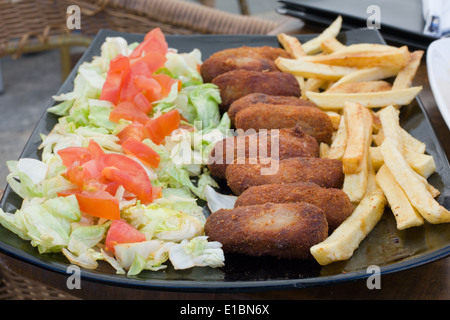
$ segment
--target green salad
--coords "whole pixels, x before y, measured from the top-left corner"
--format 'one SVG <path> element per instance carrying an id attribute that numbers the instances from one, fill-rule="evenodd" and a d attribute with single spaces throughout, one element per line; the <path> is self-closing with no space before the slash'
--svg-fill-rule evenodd
<path id="1" fill-rule="evenodd" d="M 73 264 L 89 269 L 97 269 L 99 260 L 107 261 L 119 274 L 136 275 L 145 270 L 161 270 L 171 264 L 176 270 L 197 267 L 220 267 L 224 265 L 224 255 L 220 243 L 208 240 L 203 229 L 206 219 L 198 200 L 206 200 L 206 188 L 219 187 L 207 170 L 208 155 L 216 142 L 229 135 L 230 122 L 226 112 L 222 117 L 219 112 L 220 96 L 218 88 L 212 84 L 203 82 L 199 72 L 201 52 L 197 49 L 187 53 L 180 53 L 169 47 L 160 29 L 150 30 L 141 43 L 129 43 L 122 37 L 108 37 L 101 47 L 101 54 L 79 66 L 72 91 L 52 97 L 57 103 L 47 111 L 59 116 L 57 125 L 47 134 L 41 133 L 42 159 L 25 158 L 6 162 L 10 172 L 6 179 L 9 185 L 23 200 L 22 207 L 15 212 L 5 212 L 0 209 L 0 223 L 19 237 L 30 242 L 42 254 L 60 252 Z"/>

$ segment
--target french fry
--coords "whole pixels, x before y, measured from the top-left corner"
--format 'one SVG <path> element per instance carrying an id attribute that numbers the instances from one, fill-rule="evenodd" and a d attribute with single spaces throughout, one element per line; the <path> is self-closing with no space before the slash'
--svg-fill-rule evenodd
<path id="1" fill-rule="evenodd" d="M 396 47 L 388 45 L 383 44 L 363 43 L 359 43 L 350 45 L 345 46 L 341 46 L 337 51 L 336 49 L 333 53 L 341 55 L 341 54 L 356 53 L 364 53 L 383 52 L 392 50 L 397 49 Z"/>
<path id="2" fill-rule="evenodd" d="M 341 118 L 341 115 L 339 113 L 332 111 L 328 111 L 326 112 L 330 119 L 333 125 L 333 130 L 337 130 L 338 129 Z"/>
<path id="3" fill-rule="evenodd" d="M 407 47 L 403 45 L 403 47 L 380 51 L 358 52 L 347 52 L 341 53 L 338 51 L 327 55 L 315 56 L 308 56 L 302 59 L 303 61 L 312 62 L 329 65 L 356 68 L 388 67 L 404 68 L 409 61 L 409 56 L 410 54 Z M 348 50 L 348 47 L 342 50 Z"/>
<path id="4" fill-rule="evenodd" d="M 411 168 L 419 179 L 434 198 L 438 196 L 441 193 L 425 180 L 436 170 L 436 165 L 432 156 L 424 154 L 426 145 L 412 136 L 402 128 L 400 130 L 404 142 L 402 155 Z M 382 129 L 374 136 L 373 140 L 378 147 L 371 148 L 370 152 L 371 158 L 374 161 L 375 165 L 380 167 L 384 163 L 384 159 L 381 153 L 380 147 L 385 139 L 384 130 Z M 398 145 L 398 140 L 394 144 Z"/>
<path id="5" fill-rule="evenodd" d="M 413 170 L 412 172 L 421 183 L 422 181 L 422 183 L 433 198 L 435 198 L 440 195 L 440 191 L 430 184 L 427 179 L 419 174 Z"/>
<path id="6" fill-rule="evenodd" d="M 347 130 L 347 144 L 342 160 L 344 174 L 356 173 L 361 171 L 363 163 L 367 158 L 364 159 L 365 145 L 365 130 L 364 111 L 361 105 L 353 103 L 346 103 L 344 107 L 343 117 L 344 117 Z"/>
<path id="7" fill-rule="evenodd" d="M 404 143 L 404 148 L 409 151 L 413 153 L 425 153 L 426 149 L 426 144 L 423 142 L 417 139 L 407 132 L 405 129 L 401 128 L 402 136 Z"/>
<path id="8" fill-rule="evenodd" d="M 358 103 L 367 108 L 374 108 L 385 107 L 389 105 L 407 105 L 412 102 L 412 101 L 422 89 L 422 85 L 405 89 L 378 92 L 360 93 L 348 93 L 308 92 L 308 90 L 305 94 L 307 98 L 323 109 L 338 110 L 342 109 L 345 102 L 349 102 Z"/>
<path id="9" fill-rule="evenodd" d="M 284 33 L 280 33 L 277 37 L 279 41 L 285 50 L 290 53 L 293 57 L 298 58 L 305 56 L 306 56 L 306 54 L 301 45 L 300 41 L 296 38 L 292 36 L 288 35 Z M 300 76 L 296 76 L 296 78 L 299 84 L 302 95 L 304 95 L 305 89 L 305 80 L 304 78 Z"/>
<path id="10" fill-rule="evenodd" d="M 382 143 L 384 139 L 384 134 L 382 128 L 377 132 L 378 133 L 373 135 L 373 141 L 375 145 L 379 147 Z"/>
<path id="11" fill-rule="evenodd" d="M 337 228 L 333 232 L 327 239 L 311 247 L 310 251 L 317 262 L 321 265 L 326 265 L 338 261 L 348 260 L 361 243 L 373 229 L 380 220 L 384 212 L 386 204 L 386 199 L 382 191 L 377 185 L 375 181 L 375 174 L 369 163 L 368 185 L 367 192 L 357 206 L 351 215 Z"/>
<path id="12" fill-rule="evenodd" d="M 423 225 L 424 221 L 422 217 L 414 208 L 401 188 L 398 184 L 386 165 L 382 165 L 376 175 L 376 181 L 378 185 L 383 191 L 387 199 L 387 201 L 395 217 L 398 230 L 403 230 L 411 227 Z"/>
<path id="13" fill-rule="evenodd" d="M 319 79 L 315 78 L 309 78 L 305 80 L 304 81 L 304 87 L 301 93 L 303 99 L 306 99 L 306 92 L 308 91 L 319 92 L 320 88 L 326 84 L 327 82 L 324 80 Z M 296 76 L 297 78 L 301 76 Z M 301 78 L 305 79 L 302 77 L 301 77 Z"/>
<path id="14" fill-rule="evenodd" d="M 424 219 L 433 224 L 444 223 L 450 222 L 450 211 L 439 204 L 421 181 L 420 176 L 410 167 L 405 159 L 390 138 L 385 137 L 384 141 L 380 148 L 384 159 L 384 162 L 395 179 L 407 196 L 413 206 L 421 215 Z"/>
<path id="15" fill-rule="evenodd" d="M 403 152 L 403 137 L 401 132 L 401 128 L 399 124 L 399 111 L 391 105 L 382 109 L 379 113 L 379 117 L 383 131 L 384 137 L 387 137 L 391 139 L 399 150 L 399 151 Z"/>
<path id="16" fill-rule="evenodd" d="M 399 72 L 394 80 L 392 90 L 404 89 L 411 87 L 412 82 L 415 76 L 421 61 L 424 51 L 420 50 L 416 50 L 410 54 L 410 60 L 408 64 L 402 69 Z"/>
<path id="17" fill-rule="evenodd" d="M 392 85 L 386 81 L 378 80 L 380 81 L 355 82 L 357 83 L 344 83 L 337 86 L 332 86 L 325 92 L 332 93 L 356 93 L 373 92 L 388 91 L 392 89 Z"/>
<path id="18" fill-rule="evenodd" d="M 295 37 L 288 35 L 284 33 L 281 33 L 277 35 L 278 42 L 279 41 L 280 42 L 283 48 L 293 56 L 296 58 L 300 58 L 301 57 L 306 56 L 306 54 L 299 40 Z"/>
<path id="19" fill-rule="evenodd" d="M 436 171 L 436 164 L 433 157 L 425 153 L 426 144 L 417 139 L 400 126 L 399 107 L 410 104 L 422 90 L 422 86 L 411 86 L 424 54 L 422 50 L 410 52 L 407 46 L 397 47 L 381 44 L 364 43 L 349 45 L 342 44 L 336 38 L 342 26 L 342 18 L 338 17 L 322 34 L 302 44 L 303 53 L 294 56 L 298 59 L 277 58 L 276 63 L 281 71 L 288 72 L 303 78 L 302 97 L 311 101 L 329 115 L 333 125 L 333 133 L 332 144 L 320 144 L 320 157 L 342 160 L 345 175 L 343 189 L 356 207 L 352 215 L 343 222 L 327 239 L 311 248 L 311 255 L 322 265 L 349 259 L 362 241 L 380 220 L 386 205 L 390 206 L 397 223 L 397 229 L 402 230 L 412 227 L 423 225 L 425 221 L 433 224 L 450 222 L 450 211 L 438 203 L 437 196 L 441 193 L 426 180 Z M 385 79 L 396 77 L 392 83 Z"/>
<path id="20" fill-rule="evenodd" d="M 332 38 L 336 38 L 340 31 L 342 26 L 342 17 L 338 16 L 323 32 L 314 38 L 304 43 L 303 44 L 303 48 L 305 52 L 309 55 L 318 53 L 321 49 L 321 43 L 326 40 Z"/>
<path id="21" fill-rule="evenodd" d="M 363 146 L 363 152 L 359 171 L 354 173 L 346 173 L 344 177 L 343 190 L 354 204 L 361 201 L 368 187 L 368 179 L 369 173 L 372 168 L 369 155 L 369 149 L 372 142 L 372 118 L 368 109 L 361 106 L 362 111 L 363 131 L 363 139 L 361 142 Z M 355 125 L 354 123 L 346 123 L 349 136 L 347 138 L 347 147 L 345 152 L 347 152 L 349 144 L 351 143 L 350 137 L 349 126 L 351 127 Z M 343 161 L 346 156 L 344 152 Z"/>
<path id="22" fill-rule="evenodd" d="M 421 153 L 412 153 L 406 152 L 405 157 L 408 163 L 414 171 L 420 175 L 425 178 L 429 178 L 436 170 L 436 164 L 433 157 L 429 155 Z"/>
<path id="23" fill-rule="evenodd" d="M 304 78 L 300 76 L 297 76 L 295 77 L 298 83 L 300 88 L 300 92 L 303 94 L 305 91 L 305 80 Z"/>
<path id="24" fill-rule="evenodd" d="M 326 83 L 326 81 L 321 79 L 315 78 L 308 78 L 305 82 L 305 92 L 309 91 L 318 92 L 320 88 L 324 86 Z"/>
<path id="25" fill-rule="evenodd" d="M 321 51 L 328 54 L 342 49 L 347 47 L 335 38 L 330 38 L 325 40 L 320 44 Z"/>
<path id="26" fill-rule="evenodd" d="M 380 80 L 392 77 L 397 75 L 400 69 L 401 68 L 395 67 L 376 67 L 372 68 L 357 69 L 353 72 L 348 74 L 344 76 L 335 83 L 332 87 L 338 86 L 345 83 L 349 83 L 369 81 L 373 81 Z"/>
<path id="27" fill-rule="evenodd" d="M 345 118 L 341 116 L 340 122 L 329 150 L 326 157 L 332 159 L 334 159 L 341 160 L 344 154 L 347 143 L 347 130 Z"/>
<path id="28" fill-rule="evenodd" d="M 319 146 L 319 152 L 320 158 L 326 158 L 330 147 L 328 144 L 324 143 L 321 142 Z"/>
<path id="29" fill-rule="evenodd" d="M 284 72 L 288 72 L 293 74 L 296 76 L 301 76 L 307 78 L 316 78 L 324 80 L 338 80 L 343 76 L 356 70 L 355 68 L 344 67 L 321 64 L 310 62 L 306 62 L 300 59 L 288 59 L 280 57 L 275 60 L 275 63 L 280 70 Z"/>
<path id="30" fill-rule="evenodd" d="M 373 121 L 373 131 L 374 133 L 378 133 L 381 128 L 381 123 L 379 117 L 375 111 L 371 109 L 371 113 Z"/>
<path id="31" fill-rule="evenodd" d="M 379 147 L 370 147 L 369 152 L 369 156 L 372 163 L 373 167 L 375 171 L 378 171 L 384 163 L 384 159 L 381 153 L 381 151 Z"/>
<path id="32" fill-rule="evenodd" d="M 323 89 L 326 91 L 328 91 L 331 87 L 336 81 L 328 81 L 326 87 Z"/>
<path id="33" fill-rule="evenodd" d="M 404 156 L 411 168 L 417 173 L 423 177 L 427 178 L 433 174 L 436 170 L 436 165 L 433 157 L 429 155 L 420 153 L 410 154 L 405 153 Z M 384 160 L 381 152 L 380 147 L 370 147 L 370 157 L 374 167 L 376 171 L 384 164 Z"/>
<path id="34" fill-rule="evenodd" d="M 414 150 L 411 148 L 416 148 L 416 150 L 423 151 L 423 143 L 412 137 L 409 133 L 402 129 L 399 123 L 399 112 L 394 106 L 388 106 L 379 112 L 379 116 L 383 131 L 383 136 L 390 138 L 399 150 L 404 156 L 406 160 L 413 170 L 422 176 L 427 178 L 436 170 L 436 166 L 433 157 Z M 412 145 L 404 141 L 404 138 L 409 140 Z"/>
<path id="35" fill-rule="evenodd" d="M 404 143 L 404 149 L 413 154 L 424 153 L 425 153 L 426 149 L 426 144 L 421 141 L 417 139 L 410 134 L 405 130 L 401 127 L 402 136 Z M 382 143 L 384 139 L 384 134 L 383 129 L 380 129 L 377 134 L 378 135 L 374 135 L 374 141 L 377 146 L 381 146 Z"/>

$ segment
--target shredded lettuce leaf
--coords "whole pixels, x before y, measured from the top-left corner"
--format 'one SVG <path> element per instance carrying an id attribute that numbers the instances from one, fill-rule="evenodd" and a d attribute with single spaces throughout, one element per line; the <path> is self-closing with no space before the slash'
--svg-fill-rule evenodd
<path id="1" fill-rule="evenodd" d="M 161 156 L 159 168 L 149 168 L 136 158 L 129 156 L 142 165 L 148 174 L 153 186 L 161 187 L 163 196 L 149 205 L 144 205 L 139 201 L 127 199 L 124 189 L 119 187 L 115 196 L 119 201 L 122 218 L 145 234 L 147 240 L 139 243 L 121 243 L 114 246 L 115 254 L 104 250 L 104 243 L 111 221 L 93 217 L 81 212 L 75 196 L 59 197 L 57 192 L 78 188 L 62 175 L 67 170 L 57 152 L 68 147 L 87 147 L 91 139 L 98 143 L 106 153 L 123 153 L 117 134 L 131 122 L 125 120 L 115 123 L 108 119 L 113 106 L 110 102 L 99 99 L 108 70 L 110 61 L 118 55 L 129 55 L 138 43 L 129 44 L 122 37 L 110 37 L 102 44 L 100 55 L 80 65 L 72 91 L 53 96 L 55 104 L 47 111 L 58 116 L 58 122 L 49 134 L 41 134 L 42 142 L 38 148 L 42 153 L 41 159 L 24 159 L 6 162 L 10 172 L 6 179 L 13 191 L 23 199 L 22 207 L 11 214 L 0 209 L 0 224 L 31 244 L 41 253 L 62 252 L 71 263 L 90 269 L 97 269 L 99 260 L 104 260 L 112 266 L 118 274 L 136 275 L 144 270 L 157 271 L 167 267 L 166 262 L 171 262 L 175 269 L 184 269 L 197 266 L 222 267 L 224 258 L 220 243 L 208 241 L 203 229 L 206 219 L 198 200 L 206 200 L 209 188 L 218 187 L 217 183 L 211 176 L 206 166 L 209 153 L 217 141 L 229 136 L 230 122 L 227 113 L 220 117 L 219 106 L 221 100 L 218 88 L 212 84 L 203 83 L 199 70 L 201 63 L 201 52 L 197 49 L 182 54 L 170 49 L 166 56 L 166 64 L 156 72 L 166 74 L 181 81 L 182 87 L 179 92 L 177 83 L 173 86 L 167 97 L 153 103 L 154 107 L 149 116 L 153 118 L 174 109 L 179 110 L 184 119 L 183 124 L 191 130 L 177 129 L 160 146 L 147 139 L 143 141 Z"/>
<path id="2" fill-rule="evenodd" d="M 178 244 L 172 245 L 169 249 L 169 258 L 175 269 L 186 269 L 194 267 L 204 267 L 206 266 L 214 268 L 221 267 L 224 265 L 224 256 L 220 242 L 214 241 L 208 241 L 206 236 L 199 236 L 190 240 L 185 239 Z"/>
<path id="3" fill-rule="evenodd" d="M 14 214 L 4 212 L 0 207 L 0 223 L 6 228 L 10 230 L 25 240 L 30 240 L 32 245 L 38 248 L 39 253 L 55 252 L 59 252 L 68 245 L 71 231 L 70 223 L 80 221 L 81 215 L 78 203 L 75 196 L 70 196 L 66 197 L 60 197 L 47 200 L 42 203 L 30 204 L 16 211 Z"/>

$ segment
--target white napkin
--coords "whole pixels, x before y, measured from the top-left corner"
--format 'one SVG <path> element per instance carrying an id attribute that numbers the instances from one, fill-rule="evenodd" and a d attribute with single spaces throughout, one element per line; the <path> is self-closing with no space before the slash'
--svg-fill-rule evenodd
<path id="1" fill-rule="evenodd" d="M 423 15 L 425 22 L 424 34 L 436 37 L 441 37 L 446 35 L 450 33 L 450 0 L 422 0 L 423 4 Z"/>

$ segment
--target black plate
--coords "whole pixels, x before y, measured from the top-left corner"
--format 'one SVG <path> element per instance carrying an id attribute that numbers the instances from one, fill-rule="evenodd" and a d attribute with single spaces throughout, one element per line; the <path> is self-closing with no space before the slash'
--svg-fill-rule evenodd
<path id="1" fill-rule="evenodd" d="M 434 225 L 426 224 L 422 226 L 400 231 L 396 229 L 392 213 L 387 209 L 382 219 L 355 252 L 351 259 L 322 267 L 314 261 L 281 260 L 270 258 L 254 258 L 237 255 L 226 255 L 224 268 L 196 268 L 178 271 L 169 266 L 166 270 L 155 272 L 145 271 L 137 276 L 130 277 L 115 274 L 115 270 L 105 262 L 100 261 L 98 270 L 82 270 L 81 275 L 82 279 L 112 285 L 151 289 L 204 292 L 246 291 L 269 290 L 316 286 L 366 278 L 372 273 L 367 273 L 367 267 L 371 265 L 379 265 L 382 274 L 401 271 L 443 258 L 450 254 L 450 224 Z M 438 170 L 430 178 L 430 182 L 442 192 L 437 201 L 450 209 L 450 176 L 449 163 L 421 103 L 417 98 L 411 105 L 403 107 L 401 114 L 401 122 L 403 127 L 414 136 L 426 143 L 428 153 L 434 156 Z M 177 48 L 181 52 L 188 52 L 198 47 L 201 51 L 203 60 L 216 51 L 231 47 L 268 45 L 279 46 L 275 36 L 240 36 L 195 35 L 193 36 L 166 36 L 170 47 Z M 64 274 L 70 264 L 62 254 L 48 254 L 40 255 L 36 249 L 3 227 L 0 227 L 0 252 L 43 269 Z M 71 91 L 78 66 L 82 61 L 90 61 L 92 57 L 100 53 L 100 47 L 107 36 L 122 36 L 130 42 L 143 40 L 143 35 L 127 34 L 105 30 L 101 30 L 61 88 L 57 94 Z M 21 157 L 39 157 L 37 150 L 40 140 L 39 133 L 48 133 L 56 123 L 57 117 L 48 113 L 44 113 L 23 151 Z M 346 44 L 366 42 L 375 43 L 384 43 L 383 39 L 377 31 L 361 29 L 344 32 L 339 36 L 339 40 Z M 0 204 L 4 211 L 13 212 L 21 206 L 21 199 L 7 186 Z M 298 36 L 302 42 L 313 36 Z M 49 108 L 55 102 L 51 101 Z"/>

